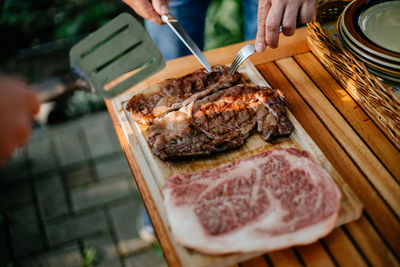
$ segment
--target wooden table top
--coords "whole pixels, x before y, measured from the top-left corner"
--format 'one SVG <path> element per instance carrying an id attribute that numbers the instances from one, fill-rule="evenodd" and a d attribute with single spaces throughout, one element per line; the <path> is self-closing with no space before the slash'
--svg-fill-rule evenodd
<path id="1" fill-rule="evenodd" d="M 257 53 L 250 58 L 252 62 L 272 87 L 284 91 L 287 105 L 289 109 L 362 202 L 364 206 L 363 217 L 336 229 L 326 237 L 308 246 L 300 246 L 270 253 L 239 264 L 244 267 L 257 266 L 368 266 L 400 266 L 400 152 L 356 102 L 331 75 L 311 52 L 306 41 L 306 28 L 299 28 L 293 37 L 281 36 L 279 48 L 274 50 L 268 49 L 263 53 Z M 172 246 L 142 175 L 117 118 L 117 112 L 109 100 L 105 100 L 116 131 L 155 230 L 166 259 L 170 266 L 179 266 L 180 262 Z M 163 70 L 133 88 L 146 87 L 169 78 L 181 76 L 202 67 L 193 56 L 189 56 L 169 61 Z M 205 52 L 205 55 L 211 64 L 230 64 L 238 50 L 249 41 Z"/>

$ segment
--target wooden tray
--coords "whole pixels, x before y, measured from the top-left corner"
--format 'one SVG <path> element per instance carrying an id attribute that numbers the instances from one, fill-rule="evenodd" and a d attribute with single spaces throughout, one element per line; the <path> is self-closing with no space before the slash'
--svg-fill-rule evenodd
<path id="1" fill-rule="evenodd" d="M 362 208 L 362 204 L 349 187 L 298 122 L 292 114 L 288 111 L 289 117 L 295 127 L 295 129 L 289 138 L 279 140 L 273 144 L 266 143 L 257 133 L 252 134 L 244 145 L 238 149 L 223 153 L 204 159 L 200 159 L 178 162 L 166 162 L 162 161 L 152 154 L 142 133 L 143 127 L 137 124 L 131 120 L 130 115 L 124 108 L 127 102 L 132 96 L 145 90 L 154 90 L 154 85 L 153 87 L 125 93 L 113 99 L 112 103 L 115 109 L 118 110 L 118 118 L 137 162 L 145 180 L 172 244 L 183 266 L 227 266 L 264 254 L 263 252 L 240 254 L 236 254 L 225 256 L 212 256 L 203 254 L 187 249 L 174 241 L 170 229 L 165 208 L 163 202 L 161 190 L 166 181 L 171 175 L 181 173 L 207 169 L 215 167 L 221 164 L 235 160 L 264 151 L 282 147 L 294 147 L 309 151 L 318 159 L 321 164 L 332 176 L 342 192 L 341 210 L 336 227 L 357 219 L 361 216 Z M 254 84 L 268 86 L 270 86 L 249 60 L 238 70 L 246 75 Z"/>

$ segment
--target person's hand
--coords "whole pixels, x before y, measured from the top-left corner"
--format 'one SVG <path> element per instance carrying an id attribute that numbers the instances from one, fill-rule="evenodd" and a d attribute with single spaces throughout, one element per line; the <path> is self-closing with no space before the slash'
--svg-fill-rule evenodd
<path id="1" fill-rule="evenodd" d="M 303 24 L 311 21 L 314 15 L 315 4 L 315 0 L 259 0 L 257 19 L 257 25 L 256 48 L 258 52 L 264 51 L 267 46 L 274 48 L 278 47 L 279 31 L 281 24 L 283 35 L 290 36 L 294 34 L 297 20 Z"/>
<path id="2" fill-rule="evenodd" d="M 136 13 L 145 19 L 151 20 L 152 21 L 157 24 L 163 24 L 162 19 L 161 21 L 160 15 L 164 15 L 168 14 L 168 4 L 169 0 L 152 0 L 154 1 L 146 0 L 123 0 L 126 4 L 130 6 Z"/>
<path id="3" fill-rule="evenodd" d="M 12 155 L 16 147 L 23 145 L 29 138 L 31 126 L 31 119 L 39 110 L 39 104 L 34 93 L 30 89 L 28 85 L 23 81 L 19 79 L 6 76 L 0 76 L 0 165 L 8 158 Z"/>

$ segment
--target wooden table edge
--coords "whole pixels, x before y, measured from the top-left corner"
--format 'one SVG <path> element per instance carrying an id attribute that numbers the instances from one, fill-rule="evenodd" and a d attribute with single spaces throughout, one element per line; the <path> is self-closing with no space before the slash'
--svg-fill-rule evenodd
<path id="1" fill-rule="evenodd" d="M 163 250 L 166 260 L 170 266 L 181 266 L 180 260 L 168 236 L 168 234 L 164 226 L 148 187 L 132 152 L 128 143 L 128 141 L 124 133 L 121 129 L 121 125 L 118 119 L 111 101 L 109 100 L 105 100 L 106 106 L 111 118 L 123 151 L 126 157 L 134 179 L 142 199 L 146 199 L 146 201 L 143 201 L 150 219 L 154 228 L 156 234 L 159 242 Z M 134 172 L 137 175 L 133 175 Z"/>

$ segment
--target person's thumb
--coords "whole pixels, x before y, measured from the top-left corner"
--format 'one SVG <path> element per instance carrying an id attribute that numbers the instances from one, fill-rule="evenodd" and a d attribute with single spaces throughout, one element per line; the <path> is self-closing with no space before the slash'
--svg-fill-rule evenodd
<path id="1" fill-rule="evenodd" d="M 167 14 L 169 13 L 168 8 L 168 4 L 169 0 L 154 0 L 152 1 L 153 7 L 158 14 L 161 15 Z"/>

